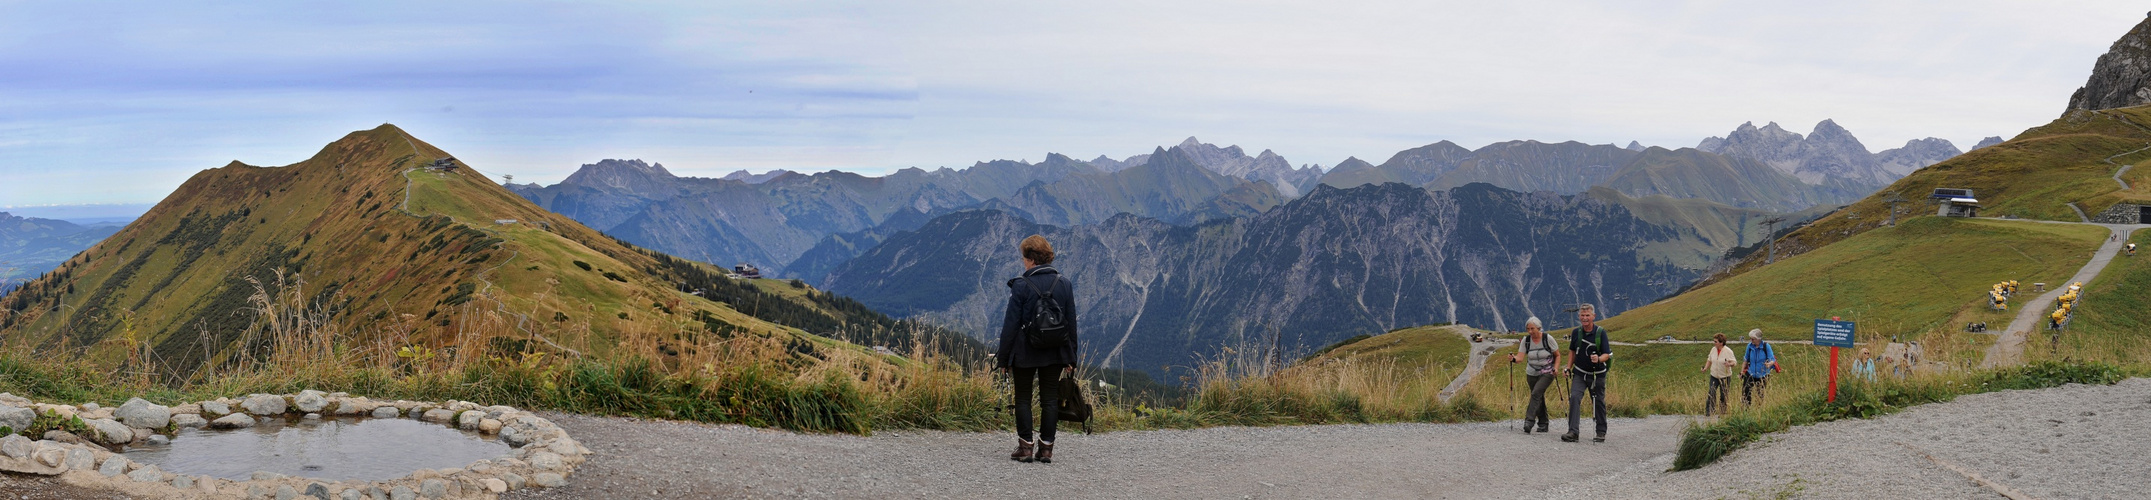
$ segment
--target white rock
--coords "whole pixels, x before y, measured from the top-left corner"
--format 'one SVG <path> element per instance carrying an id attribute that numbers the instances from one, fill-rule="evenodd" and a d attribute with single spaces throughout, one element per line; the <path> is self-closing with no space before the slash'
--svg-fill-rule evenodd
<path id="1" fill-rule="evenodd" d="M 209 422 L 199 415 L 195 414 L 183 414 L 176 414 L 172 416 L 172 423 L 179 428 L 199 428 L 207 425 Z"/>
<path id="2" fill-rule="evenodd" d="M 130 479 L 140 482 L 160 482 L 164 481 L 164 474 L 156 465 L 149 465 L 127 474 Z"/>
<path id="3" fill-rule="evenodd" d="M 530 458 L 531 465 L 540 469 L 549 470 L 555 470 L 564 468 L 565 464 L 562 456 L 551 452 L 542 451 L 533 454 Z"/>
<path id="4" fill-rule="evenodd" d="M 55 447 L 48 448 L 39 448 L 35 453 L 37 461 L 49 467 L 64 467 L 66 464 L 66 454 L 65 450 Z"/>
<path id="5" fill-rule="evenodd" d="M 130 427 L 155 429 L 166 427 L 170 423 L 171 412 L 169 407 L 155 404 L 139 398 L 131 398 L 121 406 L 115 413 L 119 420 Z"/>
<path id="6" fill-rule="evenodd" d="M 211 418 L 221 417 L 232 413 L 231 408 L 225 403 L 218 401 L 205 401 L 200 404 L 201 413 Z"/>
<path id="7" fill-rule="evenodd" d="M 503 480 L 489 477 L 481 479 L 480 482 L 485 488 L 489 492 L 497 494 L 508 491 L 507 485 Z"/>
<path id="8" fill-rule="evenodd" d="M 214 420 L 210 422 L 209 427 L 217 429 L 231 429 L 251 427 L 256 423 L 253 417 L 242 413 L 234 413 Z"/>
<path id="9" fill-rule="evenodd" d="M 89 470 L 94 467 L 96 458 L 90 450 L 77 447 L 66 451 L 65 464 L 67 469 L 76 470 Z"/>
<path id="10" fill-rule="evenodd" d="M 181 489 L 189 489 L 195 487 L 195 481 L 191 476 L 179 475 L 171 480 L 170 482 L 173 487 Z"/>
<path id="11" fill-rule="evenodd" d="M 80 405 L 80 408 L 86 412 L 91 412 L 96 411 L 102 408 L 98 403 L 92 402 L 87 402 Z"/>
<path id="12" fill-rule="evenodd" d="M 300 392 L 297 396 L 293 398 L 293 404 L 299 411 L 309 413 L 316 413 L 327 407 L 329 402 L 325 393 L 313 390 L 305 390 Z"/>
<path id="13" fill-rule="evenodd" d="M 484 419 L 484 411 L 466 410 L 457 415 L 458 427 L 465 430 L 477 430 Z"/>
<path id="14" fill-rule="evenodd" d="M 248 396 L 240 406 L 249 413 L 260 416 L 280 415 L 287 411 L 288 405 L 282 396 L 263 394 L 255 394 Z"/>
<path id="15" fill-rule="evenodd" d="M 33 424 L 37 412 L 28 408 L 4 404 L 0 404 L 0 426 L 7 426 L 10 430 L 18 432 L 26 430 Z"/>

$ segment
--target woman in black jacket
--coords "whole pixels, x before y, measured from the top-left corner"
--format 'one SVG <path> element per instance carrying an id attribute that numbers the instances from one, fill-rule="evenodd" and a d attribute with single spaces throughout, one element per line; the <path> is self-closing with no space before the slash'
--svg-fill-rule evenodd
<path id="1" fill-rule="evenodd" d="M 1023 462 L 1051 463 L 1060 401 L 1057 381 L 1060 377 L 1071 376 L 1077 360 L 1076 312 L 1073 296 L 1073 283 L 1050 266 L 1054 258 L 1052 247 L 1042 236 L 1032 235 L 1023 240 L 1020 245 L 1025 270 L 1021 276 L 1008 281 L 1011 295 L 1003 321 L 996 358 L 999 369 L 1014 375 L 1015 411 L 1019 444 L 1011 459 Z M 1028 336 L 1033 334 L 1026 324 L 1035 320 L 1041 297 L 1050 297 L 1065 318 L 1064 341 L 1041 346 Z M 1043 416 L 1038 441 L 1033 441 L 1032 393 L 1035 384 Z"/>

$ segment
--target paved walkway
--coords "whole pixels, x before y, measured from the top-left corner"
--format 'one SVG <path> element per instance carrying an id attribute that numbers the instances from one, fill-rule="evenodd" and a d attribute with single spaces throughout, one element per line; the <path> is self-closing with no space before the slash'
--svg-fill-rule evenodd
<path id="1" fill-rule="evenodd" d="M 2065 292 L 2070 283 L 2079 282 L 2089 283 L 2110 263 L 2129 239 L 2130 234 L 2142 225 L 2108 224 L 2090 224 L 2107 228 L 2110 232 L 2119 237 L 2106 240 L 2089 261 L 2071 279 L 2055 285 L 2050 291 L 2022 304 L 2016 317 L 1997 339 L 1995 344 L 1988 349 L 1980 368 L 1992 368 L 2002 366 L 2012 366 L 2023 362 L 2023 349 L 2031 333 L 2044 327 L 2044 321 L 2054 302 Z M 2034 222 L 2071 224 L 2066 222 L 2042 221 Z"/>

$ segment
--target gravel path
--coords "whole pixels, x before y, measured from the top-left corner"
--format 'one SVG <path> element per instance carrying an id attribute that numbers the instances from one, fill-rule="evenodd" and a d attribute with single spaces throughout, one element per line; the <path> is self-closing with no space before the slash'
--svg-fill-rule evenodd
<path id="1" fill-rule="evenodd" d="M 1540 498 L 1775 498 L 1782 492 L 1802 498 L 1940 498 L 1963 499 L 2003 498 L 1996 487 L 2034 498 L 2144 498 L 2151 496 L 2150 434 L 2142 431 L 2143 422 L 2151 421 L 2151 379 L 2132 379 L 2113 386 L 2074 385 L 2037 391 L 2009 391 L 1963 396 L 1950 403 L 1925 405 L 1879 419 L 1841 421 L 1797 428 L 1771 436 L 1703 469 L 1666 474 L 1672 458 L 1661 457 L 1627 471 L 1557 488 Z M 1988 480 L 1995 488 L 1975 483 L 1966 473 Z"/>
<path id="2" fill-rule="evenodd" d="M 1436 395 L 1439 401 L 1446 403 L 1482 370 L 1488 357 L 1499 348 L 1515 344 L 1519 341 L 1512 339 L 1499 339 L 1488 336 L 1482 338 L 1485 342 L 1472 342 L 1467 367 Z M 1453 333 L 1457 333 L 1468 341 L 1474 333 L 1469 327 L 1455 326 L 1449 328 Z"/>
<path id="3" fill-rule="evenodd" d="M 800 434 L 740 427 L 549 414 L 549 418 L 598 452 L 563 488 L 514 492 L 506 498 L 922 498 L 1041 497 L 1064 498 L 1514 498 L 1570 480 L 1583 480 L 1626 470 L 1660 457 L 1668 460 L 1688 417 L 1614 419 L 1608 443 L 1562 443 L 1553 435 L 1511 432 L 1506 423 L 1345 425 L 1121 432 L 1092 435 L 1062 434 L 1053 464 L 1021 464 L 1006 459 L 1016 440 L 1007 433 L 887 432 L 870 437 Z M 1520 480 L 1519 470 L 1530 470 L 1531 479 Z"/>
<path id="4" fill-rule="evenodd" d="M 2091 259 L 2067 282 L 2057 283 L 2050 291 L 2020 305 L 2019 312 L 2004 332 L 1986 352 L 1980 368 L 1988 368 L 2016 365 L 2022 363 L 2023 349 L 2029 337 L 2034 331 L 2043 330 L 2054 302 L 2066 291 L 2069 284 L 2077 282 L 2091 283 L 2119 252 L 2137 225 L 2091 224 L 2107 228 L 2111 234 L 2119 236 L 2105 241 L 2094 253 Z"/>

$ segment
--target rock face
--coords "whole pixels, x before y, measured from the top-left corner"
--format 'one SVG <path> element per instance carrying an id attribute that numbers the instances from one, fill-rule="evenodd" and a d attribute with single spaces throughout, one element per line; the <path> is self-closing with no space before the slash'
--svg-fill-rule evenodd
<path id="1" fill-rule="evenodd" d="M 165 427 L 170 423 L 171 413 L 168 407 L 151 403 L 140 398 L 131 398 L 117 409 L 115 414 L 121 422 L 131 427 L 156 429 Z"/>
<path id="2" fill-rule="evenodd" d="M 1196 226 L 1177 226 L 1124 214 L 1101 224 L 1064 228 L 1039 225 L 995 210 L 960 212 L 935 219 L 918 230 L 891 238 L 832 274 L 825 287 L 892 315 L 926 317 L 992 342 L 1008 297 L 1005 280 L 1018 274 L 1015 244 L 1027 234 L 1044 234 L 1062 256 L 1054 265 L 1077 283 L 1077 310 L 1082 311 L 1083 357 L 1113 366 L 1152 371 L 1168 365 L 1191 366 L 1224 346 L 1296 356 L 1354 335 L 1436 322 L 1459 322 L 1496 329 L 1520 329 L 1526 317 L 1557 318 L 1565 303 L 1592 302 L 1608 315 L 1640 306 L 1676 290 L 1701 273 L 1640 258 L 1634 250 L 1650 241 L 1676 238 L 1676 230 L 1643 222 L 1621 206 L 1588 197 L 1515 192 L 1480 183 L 1438 193 L 1395 183 L 1344 189 L 1322 186 L 1302 198 L 1252 218 L 1220 220 Z M 1590 249 L 1564 242 L 1591 240 Z"/>
<path id="3" fill-rule="evenodd" d="M 2097 110 L 2135 106 L 2151 103 L 2151 17 L 2135 26 L 2111 45 L 2108 52 L 2098 58 L 2086 83 L 2071 96 L 2067 110 Z"/>

